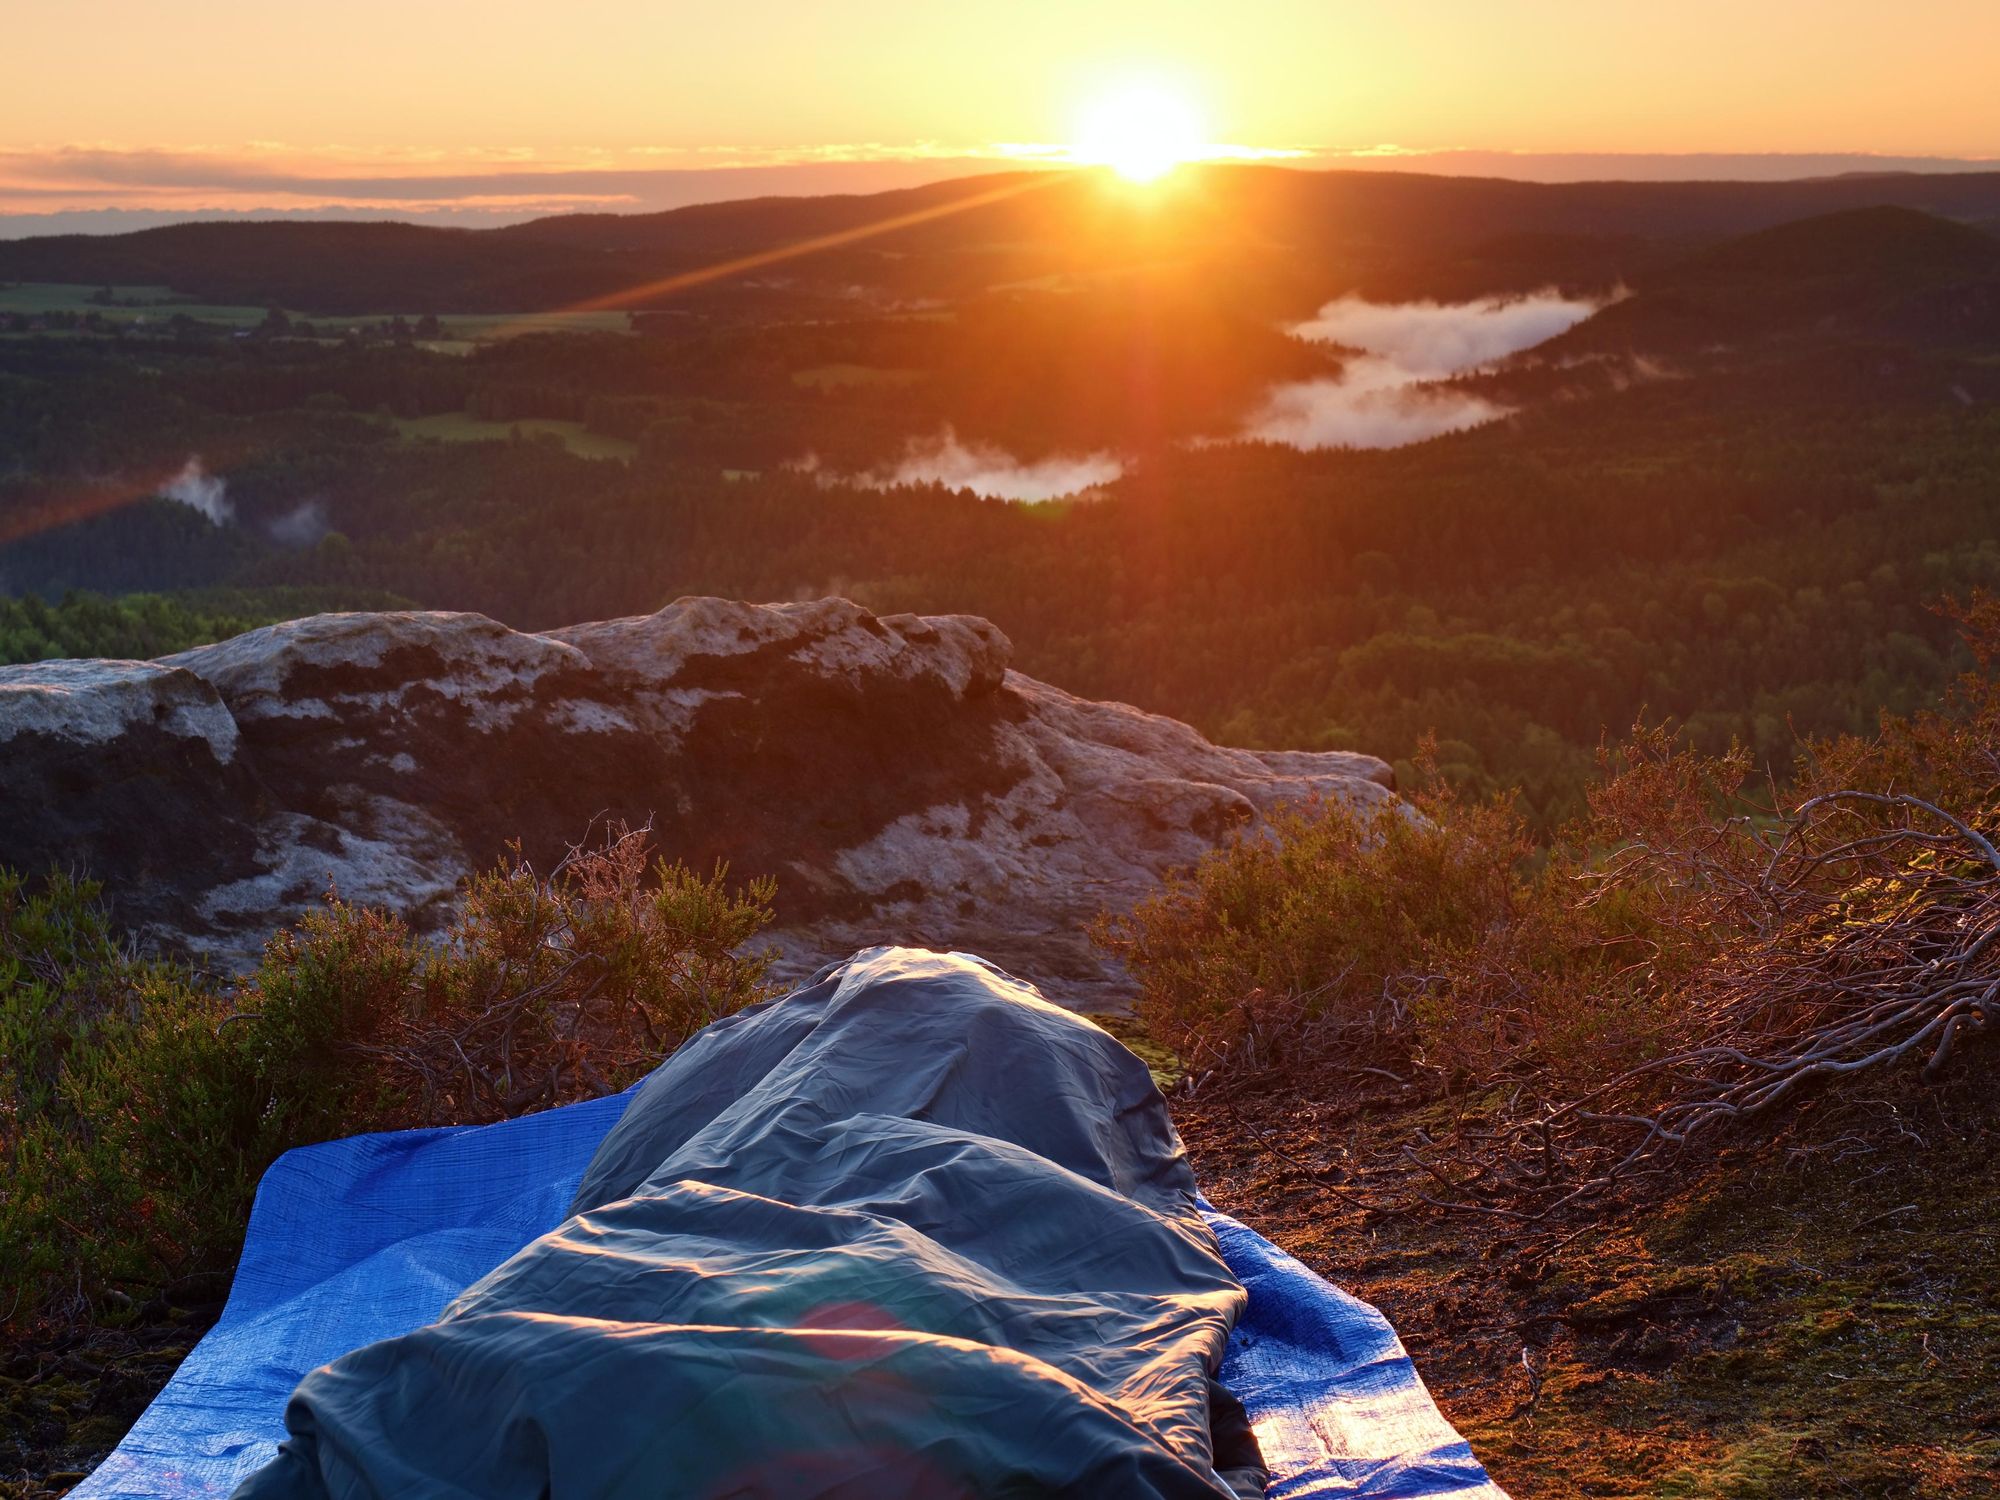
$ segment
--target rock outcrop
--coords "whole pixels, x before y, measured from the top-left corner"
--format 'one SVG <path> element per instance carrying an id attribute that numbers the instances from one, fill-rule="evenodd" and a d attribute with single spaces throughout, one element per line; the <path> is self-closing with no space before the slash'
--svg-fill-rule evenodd
<path id="1" fill-rule="evenodd" d="M 249 962 L 265 934 L 335 885 L 350 898 L 397 907 L 422 926 L 443 922 L 459 881 L 517 837 L 537 862 L 550 861 L 599 819 L 651 820 L 662 850 L 699 866 L 727 857 L 736 873 L 778 876 L 781 946 L 793 971 L 878 941 L 972 948 L 1039 981 L 1056 998 L 1087 1007 L 1116 999 L 1116 978 L 1084 936 L 1094 911 L 1131 904 L 1168 867 L 1189 861 L 1281 803 L 1319 795 L 1372 805 L 1390 797 L 1388 767 L 1363 755 L 1253 752 L 1215 747 L 1185 725 L 1123 705 L 1087 702 L 1009 670 L 1010 643 L 984 619 L 875 615 L 843 599 L 770 606 L 685 598 L 658 613 L 530 635 L 473 614 L 336 614 L 291 621 L 157 662 L 54 662 L 0 669 L 0 859 L 24 869 L 85 865 L 104 882 L 122 919 L 152 940 L 233 964 Z"/>

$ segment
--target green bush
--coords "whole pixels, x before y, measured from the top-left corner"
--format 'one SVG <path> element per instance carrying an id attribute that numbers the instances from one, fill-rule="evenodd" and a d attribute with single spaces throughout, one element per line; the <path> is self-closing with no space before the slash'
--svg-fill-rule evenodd
<path id="1" fill-rule="evenodd" d="M 469 883 L 459 918 L 440 947 L 418 943 L 393 919 L 330 898 L 326 910 L 273 940 L 256 983 L 291 1015 L 320 1016 L 342 1007 L 340 1055 L 366 1062 L 365 1075 L 381 1093 L 371 1117 L 411 1124 L 492 1120 L 625 1086 L 710 1021 L 769 995 L 770 954 L 743 951 L 771 920 L 775 882 L 765 878 L 731 889 L 724 864 L 703 878 L 677 862 L 649 861 L 647 831 L 613 827 L 601 848 L 575 850 L 545 877 L 516 853 Z"/>
<path id="2" fill-rule="evenodd" d="M 770 955 L 741 951 L 771 920 L 772 881 L 730 887 L 725 866 L 705 878 L 668 861 L 649 863 L 645 832 L 616 829 L 601 848 L 579 849 L 546 877 L 515 856 L 469 882 L 461 917 L 439 945 L 416 938 L 399 918 L 329 896 L 326 905 L 270 939 L 258 970 L 232 985 L 177 963 L 138 957 L 117 938 L 94 885 L 56 874 L 32 889 L 20 875 L 0 868 L 0 1323 L 74 1323 L 197 1274 L 228 1271 L 259 1175 L 283 1149 L 358 1129 L 492 1120 L 625 1086 L 710 1020 L 769 995 Z"/>
<path id="3" fill-rule="evenodd" d="M 324 1096 L 296 1090 L 291 1083 L 306 1042 L 256 1019 L 235 1019 L 229 999 L 183 967 L 134 957 L 116 941 L 93 885 L 57 875 L 31 894 L 18 874 L 0 870 L 0 1300 L 6 1318 L 41 1313 L 78 1317 L 105 1286 L 157 1287 L 228 1262 L 260 1170 L 286 1145 L 328 1132 L 338 1121 Z"/>
<path id="4" fill-rule="evenodd" d="M 1336 801 L 1315 801 L 1276 813 L 1267 830 L 1236 840 L 1165 882 L 1129 914 L 1099 919 L 1098 942 L 1128 965 L 1138 984 L 1137 1011 L 1149 1030 L 1192 1068 L 1211 1066 L 1265 1023 L 1270 1013 L 1302 1008 L 1309 1018 L 1380 1035 L 1402 1029 L 1426 968 L 1474 948 L 1493 930 L 1515 924 L 1535 894 L 1523 871 L 1532 849 L 1520 819 L 1502 801 L 1462 801 L 1435 778 L 1407 801 L 1364 810 Z"/>

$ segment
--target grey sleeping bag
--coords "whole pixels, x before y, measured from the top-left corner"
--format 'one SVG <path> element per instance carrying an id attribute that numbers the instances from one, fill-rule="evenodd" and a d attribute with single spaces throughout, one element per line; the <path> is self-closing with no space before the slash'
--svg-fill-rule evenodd
<path id="1" fill-rule="evenodd" d="M 644 1082 L 587 1169 L 568 1220 L 465 1291 L 432 1326 L 361 1349 L 307 1375 L 290 1401 L 280 1456 L 241 1485 L 240 1500 L 280 1497 L 831 1497 L 902 1500 L 1028 1495 L 1206 1497 L 1260 1492 L 1253 1447 L 1216 1465 L 1210 1406 L 1230 1407 L 1211 1380 L 1245 1296 L 1196 1210 L 1193 1178 L 1146 1068 L 1113 1038 L 975 959 L 885 948 L 855 956 L 794 995 L 716 1022 Z"/>

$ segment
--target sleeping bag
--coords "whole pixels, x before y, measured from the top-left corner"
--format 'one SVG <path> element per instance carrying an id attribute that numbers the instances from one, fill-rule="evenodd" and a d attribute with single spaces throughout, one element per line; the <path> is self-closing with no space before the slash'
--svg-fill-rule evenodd
<path id="1" fill-rule="evenodd" d="M 1196 1206 L 1195 1181 L 1146 1067 L 1107 1033 L 977 959 L 904 949 L 872 949 L 826 971 L 800 992 L 715 1022 L 644 1082 L 589 1164 L 565 1221 L 465 1290 L 431 1326 L 364 1347 L 306 1375 L 288 1404 L 280 1453 L 239 1487 L 241 1500 L 287 1497 L 638 1497 L 935 1500 L 996 1496 L 1221 1497 L 1261 1494 L 1264 1476 L 1240 1409 L 1213 1379 L 1245 1297 Z"/>

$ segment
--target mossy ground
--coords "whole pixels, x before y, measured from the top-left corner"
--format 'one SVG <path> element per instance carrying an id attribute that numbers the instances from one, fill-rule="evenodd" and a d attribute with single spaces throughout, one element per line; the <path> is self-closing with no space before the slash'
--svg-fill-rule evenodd
<path id="1" fill-rule="evenodd" d="M 1246 1098 L 1180 1101 L 1175 1110 L 1209 1197 L 1393 1319 L 1437 1399 L 1500 1484 L 1517 1497 L 1728 1497 L 1732 1500 L 2000 1496 L 2000 1103 L 1969 1079 L 1944 1096 L 1825 1106 L 1777 1142 L 1738 1142 L 1735 1156 L 1688 1164 L 1681 1186 L 1578 1232 L 1575 1224 L 1524 1234 L 1477 1216 L 1398 1217 L 1370 1213 L 1313 1186 L 1244 1128 L 1245 1119 L 1313 1167 L 1346 1148 L 1407 1138 L 1422 1109 L 1400 1103 L 1395 1088 L 1351 1095 L 1317 1085 L 1278 1086 Z"/>
<path id="2" fill-rule="evenodd" d="M 46 1500 L 64 1494 L 102 1461 L 165 1383 L 219 1310 L 216 1306 L 170 1307 L 163 1304 L 146 1310 L 144 1319 L 41 1342 L 23 1339 L 0 1355 L 0 1500 Z"/>

